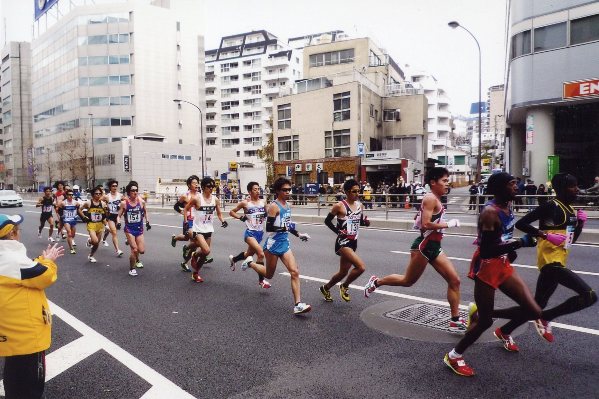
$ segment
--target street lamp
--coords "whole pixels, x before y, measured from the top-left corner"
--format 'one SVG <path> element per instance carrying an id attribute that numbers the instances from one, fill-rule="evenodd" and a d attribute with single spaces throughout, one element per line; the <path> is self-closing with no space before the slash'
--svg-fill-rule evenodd
<path id="1" fill-rule="evenodd" d="M 205 160 L 204 147 L 203 124 L 203 115 L 202 111 L 199 106 L 195 104 L 185 100 L 179 99 L 173 99 L 173 102 L 179 104 L 183 102 L 189 104 L 193 106 L 199 111 L 200 115 L 200 128 L 201 150 L 201 164 L 202 178 L 206 177 L 205 176 Z"/>
<path id="2" fill-rule="evenodd" d="M 94 143 L 93 122 L 93 113 L 88 113 L 89 118 L 90 116 L 91 136 L 92 156 L 92 190 L 96 187 L 95 182 L 96 178 L 95 167 L 95 154 Z"/>
<path id="3" fill-rule="evenodd" d="M 479 97 L 478 106 L 478 146 L 477 169 L 477 181 L 480 181 L 481 177 L 481 168 L 482 146 L 482 127 L 481 104 L 482 77 L 481 56 L 481 51 L 479 43 L 475 36 L 467 29 L 456 21 L 452 21 L 448 23 L 448 26 L 454 29 L 459 27 L 463 29 L 473 38 L 476 43 L 478 49 L 479 59 L 479 84 L 478 93 Z"/>

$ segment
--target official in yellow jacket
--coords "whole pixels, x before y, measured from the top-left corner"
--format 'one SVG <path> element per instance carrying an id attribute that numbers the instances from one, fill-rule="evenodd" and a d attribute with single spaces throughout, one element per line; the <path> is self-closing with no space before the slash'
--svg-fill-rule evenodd
<path id="1" fill-rule="evenodd" d="M 44 290 L 57 280 L 57 267 L 55 260 L 64 254 L 64 249 L 56 244 L 47 247 L 39 258 L 32 260 L 27 256 L 25 247 L 20 241 L 20 232 L 19 225 L 24 219 L 19 215 L 9 216 L 0 213 L 0 357 L 6 357 L 3 378 L 6 399 L 17 398 L 42 398 L 45 381 L 45 352 L 51 345 L 51 314 Z"/>

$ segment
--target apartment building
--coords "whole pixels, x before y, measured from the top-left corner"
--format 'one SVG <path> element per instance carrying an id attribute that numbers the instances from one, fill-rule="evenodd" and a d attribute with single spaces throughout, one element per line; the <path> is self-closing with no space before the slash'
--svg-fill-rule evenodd
<path id="1" fill-rule="evenodd" d="M 87 187 L 117 177 L 122 181 L 139 178 L 140 185 L 151 189 L 159 178 L 173 179 L 201 172 L 201 111 L 204 107 L 203 73 L 203 39 L 197 17 L 201 11 L 199 2 L 188 0 L 153 1 L 148 3 L 118 1 L 99 4 L 73 0 L 68 2 L 48 3 L 51 7 L 58 7 L 57 11 L 37 10 L 32 49 L 32 90 L 34 157 L 43 160 L 44 172 L 37 177 L 40 184 L 60 178 Z M 162 165 L 155 175 L 144 173 L 157 165 Z M 198 108 L 185 103 L 174 104 L 173 99 L 185 100 Z M 145 151 L 134 150 L 138 143 Z"/>
<path id="2" fill-rule="evenodd" d="M 504 115 L 505 97 L 504 84 L 489 87 L 487 91 L 487 108 L 486 119 L 488 123 L 488 129 L 482 133 L 483 144 L 489 157 L 489 168 L 496 169 L 502 168 L 503 162 L 503 155 L 505 148 L 505 120 Z"/>
<path id="3" fill-rule="evenodd" d="M 392 184 L 402 175 L 406 181 L 423 174 L 427 148 L 427 101 L 422 88 L 416 88 L 405 80 L 404 73 L 390 56 L 369 38 L 358 38 L 338 37 L 332 42 L 330 33 L 303 48 L 304 79 L 296 83 L 292 94 L 279 96 L 272 104 L 276 111 L 273 120 L 275 155 L 275 175 L 291 177 L 296 184 L 315 183 L 341 184 L 347 179 L 369 180 L 373 184 L 384 181 Z"/>
<path id="4" fill-rule="evenodd" d="M 219 48 L 206 51 L 205 56 L 206 63 L 205 67 L 206 75 L 205 89 L 206 101 L 206 143 L 209 156 L 217 174 L 233 172 L 228 164 L 233 161 L 237 169 L 251 168 L 264 169 L 264 163 L 258 156 L 258 151 L 267 141 L 272 132 L 273 100 L 283 93 L 289 92 L 295 81 L 302 78 L 302 50 L 293 49 L 267 30 L 260 30 L 222 37 Z"/>
<path id="5" fill-rule="evenodd" d="M 33 154 L 32 141 L 31 81 L 31 48 L 29 42 L 8 42 L 0 52 L 1 61 L 0 68 L 0 110 L 1 115 L 0 130 L 0 186 L 9 189 L 25 189 L 33 187 L 38 170 Z"/>

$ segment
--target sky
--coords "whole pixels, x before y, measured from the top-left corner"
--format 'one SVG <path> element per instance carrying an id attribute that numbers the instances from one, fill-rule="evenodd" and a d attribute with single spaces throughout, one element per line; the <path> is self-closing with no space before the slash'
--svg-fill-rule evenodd
<path id="1" fill-rule="evenodd" d="M 407 64 L 416 69 L 425 70 L 436 78 L 451 100 L 451 110 L 454 115 L 468 115 L 471 103 L 478 101 L 478 52 L 475 40 L 462 28 L 452 29 L 446 23 L 456 20 L 474 35 L 480 44 L 482 59 L 482 100 L 486 101 L 486 88 L 503 83 L 505 67 L 505 30 L 506 0 L 483 1 L 479 0 L 339 0 L 222 0 L 218 1 L 196 0 L 204 2 L 204 13 L 197 18 L 204 26 L 206 50 L 217 48 L 221 37 L 255 30 L 265 29 L 282 39 L 333 30 L 343 30 L 352 37 L 371 37 L 378 45 L 386 50 L 402 69 Z M 9 21 L 9 40 L 27 40 L 31 35 L 31 24 L 26 21 L 33 16 L 33 0 L 0 0 L 0 18 L 2 22 Z M 31 13 L 29 17 L 19 10 L 29 1 Z M 4 27 L 0 35 L 4 44 Z"/>

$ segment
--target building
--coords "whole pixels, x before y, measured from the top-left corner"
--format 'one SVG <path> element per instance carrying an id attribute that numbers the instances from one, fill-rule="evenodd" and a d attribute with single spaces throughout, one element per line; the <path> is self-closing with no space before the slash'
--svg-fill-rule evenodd
<path id="1" fill-rule="evenodd" d="M 258 156 L 258 150 L 265 145 L 272 131 L 273 100 L 283 92 L 289 92 L 295 80 L 301 79 L 302 75 L 301 50 L 292 48 L 272 34 L 264 30 L 260 30 L 227 36 L 222 38 L 218 49 L 206 51 L 206 83 L 205 87 L 206 101 L 206 142 L 210 158 L 221 161 L 211 163 L 216 167 L 210 171 L 218 176 L 224 173 L 235 172 L 227 164 L 232 161 L 240 168 L 252 168 L 265 169 L 264 163 Z"/>
<path id="2" fill-rule="evenodd" d="M 347 179 L 369 180 L 373 185 L 382 182 L 393 183 L 402 175 L 407 182 L 423 172 L 427 148 L 426 122 L 428 105 L 422 90 L 405 81 L 404 73 L 390 56 L 369 38 L 352 39 L 337 35 L 335 41 L 331 41 L 331 34 L 327 34 L 304 48 L 303 61 L 304 80 L 297 82 L 292 93 L 278 97 L 273 102 L 273 107 L 276 111 L 273 120 L 275 176 L 290 176 L 297 185 L 315 181 L 322 184 L 341 184 Z"/>
<path id="3" fill-rule="evenodd" d="M 487 92 L 487 113 L 486 118 L 488 125 L 488 129 L 483 132 L 483 143 L 486 153 L 489 157 L 489 165 L 491 169 L 499 169 L 503 168 L 503 155 L 505 151 L 505 120 L 504 116 L 505 98 L 504 84 L 490 87 Z"/>
<path id="4" fill-rule="evenodd" d="M 508 71 L 506 85 L 506 117 L 508 141 L 510 150 L 508 164 L 511 174 L 533 179 L 536 184 L 547 181 L 557 170 L 578 176 L 580 187 L 588 187 L 599 172 L 598 142 L 597 129 L 599 125 L 599 83 L 597 69 L 599 61 L 599 1 L 573 0 L 566 2 L 549 2 L 530 0 L 511 0 L 509 16 L 509 48 Z"/>
<path id="5" fill-rule="evenodd" d="M 37 174 L 37 167 L 33 156 L 31 92 L 31 47 L 29 42 L 8 42 L 1 51 L 0 78 L 1 117 L 0 128 L 0 176 L 0 186 L 9 189 L 21 189 L 32 188 Z"/>
<path id="6" fill-rule="evenodd" d="M 450 99 L 435 77 L 427 72 L 420 70 L 413 70 L 408 67 L 409 80 L 423 87 L 428 103 L 428 117 L 427 121 L 428 137 L 428 144 L 427 153 L 430 158 L 433 152 L 445 148 L 446 141 L 451 132 L 451 118 Z"/>
<path id="7" fill-rule="evenodd" d="M 32 84 L 34 156 L 43 161 L 43 173 L 37 177 L 42 184 L 60 178 L 87 187 L 121 175 L 123 181 L 134 176 L 135 163 L 128 164 L 137 152 L 136 146 L 155 149 L 145 155 L 147 159 L 169 155 L 168 160 L 179 167 L 163 167 L 155 176 L 143 174 L 142 187 L 154 187 L 158 178 L 180 178 L 192 173 L 201 174 L 200 169 L 186 169 L 179 156 L 196 158 L 190 165 L 202 164 L 201 134 L 202 111 L 204 107 L 203 89 L 204 57 L 202 30 L 197 18 L 201 11 L 199 3 L 192 0 L 153 1 L 147 4 L 136 2 L 120 2 L 96 4 L 74 1 L 47 2 L 47 7 L 56 7 L 57 11 L 37 10 L 32 47 Z M 143 141 L 159 142 L 168 147 L 169 152 L 161 151 L 160 146 L 146 145 Z M 173 99 L 180 99 L 192 104 L 173 103 Z"/>

